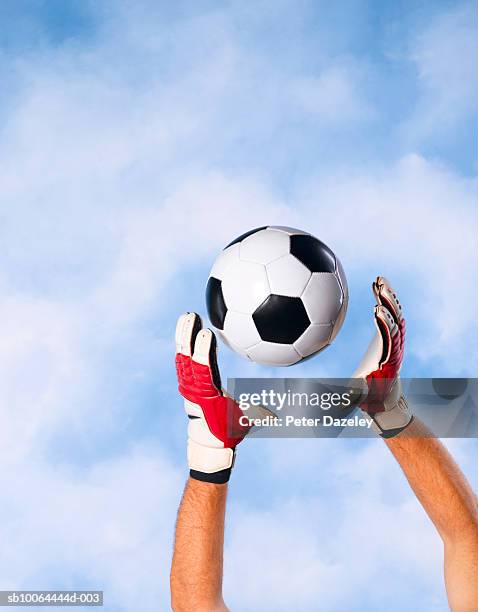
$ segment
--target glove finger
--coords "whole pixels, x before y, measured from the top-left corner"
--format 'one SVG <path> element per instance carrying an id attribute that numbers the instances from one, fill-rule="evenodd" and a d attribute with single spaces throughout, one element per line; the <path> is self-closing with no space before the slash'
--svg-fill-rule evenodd
<path id="1" fill-rule="evenodd" d="M 398 332 L 398 327 L 393 317 L 385 306 L 379 305 L 375 307 L 375 323 L 378 331 L 382 339 L 382 355 L 379 364 L 381 366 L 389 361 L 392 347 L 392 340 Z"/>
<path id="2" fill-rule="evenodd" d="M 221 383 L 219 371 L 217 363 L 217 342 L 214 333 L 209 329 L 202 329 L 198 334 L 196 338 L 192 360 L 192 364 L 195 378 L 203 385 L 208 385 L 221 394 Z"/>
<path id="3" fill-rule="evenodd" d="M 396 294 L 387 279 L 379 276 L 373 284 L 373 289 L 376 299 L 378 305 L 385 306 L 390 312 L 396 322 L 401 321 L 403 316 L 402 312 L 402 308 Z"/>
<path id="4" fill-rule="evenodd" d="M 183 328 L 185 324 L 185 320 L 187 319 L 188 313 L 180 315 L 177 321 L 176 326 L 175 337 L 176 349 L 176 353 L 181 353 L 182 346 L 181 341 L 182 336 L 183 332 Z"/>
<path id="5" fill-rule="evenodd" d="M 176 352 L 188 356 L 192 355 L 195 340 L 202 326 L 201 318 L 195 313 L 185 313 L 179 317 L 177 324 L 175 337 L 176 341 Z"/>

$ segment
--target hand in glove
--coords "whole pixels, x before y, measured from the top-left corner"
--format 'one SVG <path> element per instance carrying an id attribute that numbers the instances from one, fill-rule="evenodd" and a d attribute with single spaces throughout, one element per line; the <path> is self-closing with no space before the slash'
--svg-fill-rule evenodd
<path id="1" fill-rule="evenodd" d="M 376 333 L 366 353 L 353 377 L 361 380 L 361 395 L 358 403 L 363 411 L 373 418 L 376 428 L 381 436 L 387 438 L 395 436 L 408 426 L 412 420 L 406 400 L 402 394 L 399 374 L 404 354 L 405 324 L 401 307 L 396 295 L 386 279 L 379 276 L 372 286 L 377 303 L 374 309 L 374 320 L 376 328 Z"/>
<path id="2" fill-rule="evenodd" d="M 184 407 L 189 418 L 188 433 L 188 460 L 191 477 L 202 481 L 220 484 L 228 482 L 234 461 L 235 448 L 247 433 L 250 427 L 240 426 L 239 419 L 243 414 L 236 402 L 223 394 L 216 356 L 216 337 L 210 329 L 203 329 L 200 317 L 194 313 L 186 313 L 179 318 L 176 330 L 176 366 L 179 391 L 184 398 Z"/>

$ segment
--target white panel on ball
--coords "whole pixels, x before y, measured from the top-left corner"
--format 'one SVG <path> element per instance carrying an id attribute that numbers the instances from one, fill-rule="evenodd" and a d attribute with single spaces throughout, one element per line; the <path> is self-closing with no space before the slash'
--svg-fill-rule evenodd
<path id="1" fill-rule="evenodd" d="M 215 261 L 209 275 L 222 281 L 225 277 L 226 271 L 228 270 L 232 263 L 239 261 L 240 244 L 235 244 L 222 251 Z"/>
<path id="2" fill-rule="evenodd" d="M 233 349 L 232 345 L 231 344 L 226 336 L 223 332 L 222 330 L 216 329 L 215 328 L 215 333 L 219 336 L 225 345 L 230 348 Z"/>
<path id="3" fill-rule="evenodd" d="M 249 356 L 247 355 L 246 351 L 239 347 L 234 345 L 231 342 L 230 347 L 235 353 L 246 359 L 250 360 Z"/>
<path id="4" fill-rule="evenodd" d="M 308 357 L 329 345 L 333 328 L 332 324 L 326 324 L 324 325 L 310 325 L 295 343 L 293 345 L 302 357 Z"/>
<path id="5" fill-rule="evenodd" d="M 302 296 L 302 300 L 308 315 L 313 324 L 333 323 L 336 319 L 341 308 L 343 299 L 342 289 L 335 274 L 333 273 L 313 273 L 311 278 Z"/>
<path id="6" fill-rule="evenodd" d="M 288 254 L 266 266 L 271 292 L 274 294 L 292 297 L 300 297 L 304 290 L 311 276 L 310 270 L 291 254 Z"/>
<path id="7" fill-rule="evenodd" d="M 347 310 L 348 304 L 348 296 L 346 296 L 342 305 L 342 307 L 336 320 L 334 325 L 330 341 L 331 342 L 333 341 L 339 332 L 343 324 Z"/>
<path id="8" fill-rule="evenodd" d="M 222 282 L 222 289 L 225 302 L 228 309 L 248 314 L 252 314 L 259 305 L 267 298 L 270 293 L 269 285 L 265 268 L 263 265 L 239 260 L 232 263 L 228 268 L 227 275 Z"/>
<path id="9" fill-rule="evenodd" d="M 289 236 L 294 235 L 311 235 L 308 233 L 298 229 L 285 226 L 270 226 L 269 225 L 270 229 L 274 229 L 280 231 L 289 235 Z"/>
<path id="10" fill-rule="evenodd" d="M 241 356 L 246 358 L 249 359 L 249 358 L 244 350 L 230 342 L 223 332 L 220 330 L 215 330 L 215 331 L 227 347 L 228 347 L 235 352 Z"/>
<path id="11" fill-rule="evenodd" d="M 290 249 L 290 239 L 288 235 L 283 232 L 270 229 L 264 229 L 249 236 L 240 243 L 240 258 L 246 261 L 250 261 L 263 264 L 267 264 L 288 253 Z"/>
<path id="12" fill-rule="evenodd" d="M 261 339 L 251 315 L 228 310 L 224 322 L 224 333 L 231 344 L 243 350 L 253 346 L 260 342 Z"/>
<path id="13" fill-rule="evenodd" d="M 340 284 L 341 284 L 344 296 L 348 296 L 348 286 L 344 269 L 339 259 L 336 256 L 336 263 L 337 271 L 336 271 Z"/>
<path id="14" fill-rule="evenodd" d="M 262 341 L 259 344 L 247 350 L 247 355 L 255 362 L 265 365 L 283 366 L 295 364 L 302 359 L 301 355 L 296 351 L 292 345 L 280 344 Z"/>

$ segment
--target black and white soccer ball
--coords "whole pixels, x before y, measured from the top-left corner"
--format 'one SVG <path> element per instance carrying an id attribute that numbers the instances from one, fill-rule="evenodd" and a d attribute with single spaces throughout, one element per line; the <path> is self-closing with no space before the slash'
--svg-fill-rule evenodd
<path id="1" fill-rule="evenodd" d="M 240 355 L 262 364 L 283 366 L 292 365 L 326 348 L 333 340 L 342 326 L 348 305 L 348 291 L 346 278 L 341 263 L 328 246 L 310 234 L 293 228 L 271 226 L 254 229 L 240 236 L 225 247 L 214 263 L 207 283 L 206 300 L 210 321 L 226 344 Z"/>

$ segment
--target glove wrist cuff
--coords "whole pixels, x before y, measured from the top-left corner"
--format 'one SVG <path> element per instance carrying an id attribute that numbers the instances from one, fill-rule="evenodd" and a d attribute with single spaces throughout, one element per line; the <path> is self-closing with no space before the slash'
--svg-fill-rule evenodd
<path id="1" fill-rule="evenodd" d="M 388 429 L 382 429 L 374 419 L 375 428 L 377 432 L 382 438 L 387 439 L 393 438 L 402 432 L 409 427 L 409 425 L 413 422 L 414 418 L 411 414 L 410 419 L 406 425 L 400 427 Z"/>
<path id="2" fill-rule="evenodd" d="M 224 484 L 228 482 L 231 474 L 232 468 L 226 468 L 228 469 L 221 470 L 217 472 L 209 473 L 202 472 L 197 470 L 190 469 L 190 477 L 196 480 L 216 484 Z"/>
<path id="3" fill-rule="evenodd" d="M 404 396 L 400 394 L 399 398 L 395 405 L 390 409 L 380 412 L 375 413 L 372 417 L 374 422 L 374 430 L 383 438 L 391 438 L 396 436 L 408 427 L 413 420 L 413 416 L 410 411 L 408 404 Z M 401 387 L 398 385 L 397 390 L 401 392 Z M 398 379 L 398 383 L 400 386 L 400 382 Z"/>
<path id="4" fill-rule="evenodd" d="M 229 480 L 230 475 L 234 462 L 235 454 L 235 450 L 231 448 L 223 448 L 206 446 L 190 439 L 188 441 L 188 462 L 192 477 L 198 480 L 221 483 Z"/>

